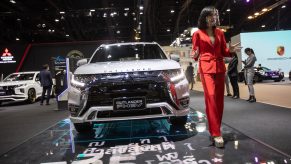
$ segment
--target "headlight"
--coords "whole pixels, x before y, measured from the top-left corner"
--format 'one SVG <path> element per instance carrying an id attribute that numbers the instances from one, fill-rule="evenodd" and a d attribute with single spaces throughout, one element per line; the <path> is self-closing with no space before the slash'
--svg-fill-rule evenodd
<path id="1" fill-rule="evenodd" d="M 175 83 L 177 83 L 185 79 L 185 75 L 183 71 L 181 70 L 183 69 L 176 69 L 174 70 L 170 70 L 164 71 L 162 72 L 162 76 L 168 81 Z"/>
<path id="2" fill-rule="evenodd" d="M 72 74 L 71 85 L 77 88 L 83 88 L 85 85 L 85 81 L 81 78 L 77 76 L 73 75 Z"/>
<path id="3" fill-rule="evenodd" d="M 262 75 L 266 74 L 265 73 L 265 71 L 261 70 L 259 71 L 258 72 Z"/>
<path id="4" fill-rule="evenodd" d="M 15 88 L 22 87 L 26 86 L 28 84 L 18 84 L 20 85 L 16 85 Z"/>

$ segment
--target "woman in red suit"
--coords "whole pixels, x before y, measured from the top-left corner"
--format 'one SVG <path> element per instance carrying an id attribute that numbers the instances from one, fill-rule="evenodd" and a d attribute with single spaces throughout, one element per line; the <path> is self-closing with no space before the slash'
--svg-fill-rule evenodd
<path id="1" fill-rule="evenodd" d="M 196 61 L 199 59 L 199 71 L 204 91 L 205 102 L 206 108 L 206 113 L 208 121 L 209 130 L 212 140 L 216 147 L 224 147 L 224 141 L 220 130 L 223 112 L 224 104 L 224 81 L 226 68 L 222 57 L 231 57 L 230 51 L 234 51 L 234 47 L 232 46 L 228 50 L 226 43 L 223 31 L 215 27 L 219 24 L 219 19 L 218 10 L 213 7 L 205 7 L 201 12 L 200 16 L 198 20 L 198 26 L 199 30 L 194 33 L 192 37 L 192 42 L 193 56 Z"/>

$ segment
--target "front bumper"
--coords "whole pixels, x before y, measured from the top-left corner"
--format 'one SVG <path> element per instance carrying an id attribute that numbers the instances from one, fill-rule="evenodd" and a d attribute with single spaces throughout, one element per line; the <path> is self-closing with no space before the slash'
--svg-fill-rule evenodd
<path id="1" fill-rule="evenodd" d="M 133 79 L 130 83 L 120 80 L 104 81 L 100 81 L 82 90 L 78 89 L 74 87 L 70 87 L 68 97 L 68 108 L 71 113 L 71 121 L 74 123 L 95 122 L 114 121 L 121 120 L 138 119 L 159 118 L 175 116 L 186 116 L 189 112 L 189 91 L 187 79 L 184 79 L 174 84 L 167 82 L 162 78 L 156 77 L 147 77 L 146 79 L 138 80 Z M 113 99 L 122 97 L 122 98 L 145 97 L 146 100 L 145 109 L 115 110 L 113 108 Z"/>
<path id="2" fill-rule="evenodd" d="M 27 100 L 27 96 L 25 95 L 9 95 L 7 96 L 0 96 L 0 100 L 1 102 L 8 101 L 23 101 Z"/>
<path id="3" fill-rule="evenodd" d="M 162 118 L 174 116 L 186 116 L 189 112 L 189 108 L 186 108 L 182 110 L 177 110 L 173 107 L 167 103 L 164 102 L 160 103 L 147 104 L 145 109 L 141 110 L 125 111 L 114 111 L 112 106 L 94 107 L 89 108 L 89 109 L 83 116 L 79 117 L 74 117 L 70 116 L 71 121 L 74 123 L 95 122 L 119 121 L 124 120 L 148 119 L 158 118 Z"/>

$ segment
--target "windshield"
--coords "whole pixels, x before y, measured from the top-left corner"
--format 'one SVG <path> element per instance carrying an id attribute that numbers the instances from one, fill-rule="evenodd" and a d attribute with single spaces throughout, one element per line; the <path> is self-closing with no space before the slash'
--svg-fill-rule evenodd
<path id="1" fill-rule="evenodd" d="M 4 82 L 11 81 L 22 81 L 29 80 L 33 80 L 34 74 L 32 73 L 28 73 L 30 74 L 11 74 L 4 79 Z"/>
<path id="2" fill-rule="evenodd" d="M 117 61 L 137 60 L 152 59 L 167 59 L 165 55 L 159 46 L 155 44 L 133 44 L 131 45 L 121 45 L 103 46 L 99 48 L 98 49 L 91 59 L 90 63 L 100 62 Z"/>

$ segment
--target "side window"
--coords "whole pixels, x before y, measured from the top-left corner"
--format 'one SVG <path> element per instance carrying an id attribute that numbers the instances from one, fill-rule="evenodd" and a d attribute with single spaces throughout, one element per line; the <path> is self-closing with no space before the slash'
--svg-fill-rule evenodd
<path id="1" fill-rule="evenodd" d="M 40 81 L 39 76 L 40 76 L 38 72 L 35 79 L 35 81 Z"/>

